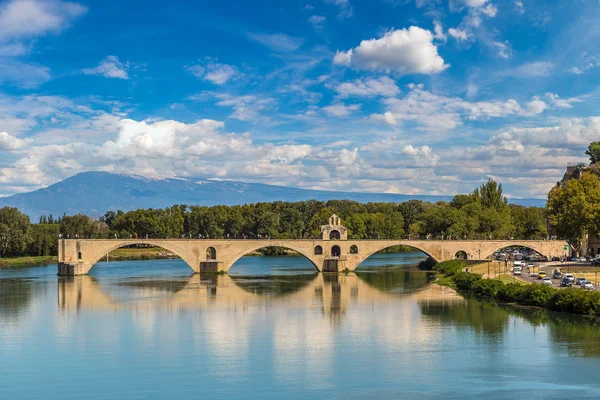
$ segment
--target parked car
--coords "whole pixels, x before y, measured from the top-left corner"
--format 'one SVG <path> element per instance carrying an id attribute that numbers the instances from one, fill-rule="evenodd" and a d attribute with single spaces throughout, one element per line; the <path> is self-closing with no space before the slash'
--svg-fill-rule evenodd
<path id="1" fill-rule="evenodd" d="M 555 279 L 560 279 L 562 278 L 562 274 L 559 270 L 555 270 L 553 273 L 552 278 Z"/>
<path id="2" fill-rule="evenodd" d="M 570 287 L 572 286 L 572 282 L 569 280 L 570 279 L 565 277 L 561 279 L 560 286 L 563 287 Z"/>
<path id="3" fill-rule="evenodd" d="M 586 280 L 580 284 L 580 287 L 583 289 L 589 290 L 593 290 L 594 288 L 593 284 L 590 281 Z"/>
<path id="4" fill-rule="evenodd" d="M 544 256 L 542 257 L 541 257 L 540 261 L 542 262 L 546 262 L 550 261 L 548 259 L 548 257 Z"/>
<path id="5" fill-rule="evenodd" d="M 541 284 L 544 285 L 552 286 L 552 280 L 550 278 L 546 277 L 544 277 L 543 279 L 542 277 Z"/>
<path id="6" fill-rule="evenodd" d="M 586 257 L 578 257 L 576 260 L 576 261 L 581 262 L 587 262 L 587 261 Z"/>
<path id="7" fill-rule="evenodd" d="M 545 271 L 541 270 L 538 273 L 538 279 L 542 279 L 547 278 L 547 275 Z"/>
<path id="8" fill-rule="evenodd" d="M 595 266 L 600 266 L 600 257 L 598 257 L 593 260 L 592 261 L 592 265 Z"/>
<path id="9" fill-rule="evenodd" d="M 560 261 L 560 257 L 556 256 L 555 256 L 551 258 L 551 261 Z"/>
<path id="10" fill-rule="evenodd" d="M 575 278 L 575 284 L 579 286 L 581 286 L 582 282 L 585 282 L 586 280 L 587 279 L 582 277 L 579 277 Z"/>
<path id="11" fill-rule="evenodd" d="M 572 283 L 576 282 L 575 281 L 574 275 L 569 273 L 568 273 L 564 275 L 564 278 L 569 280 Z"/>

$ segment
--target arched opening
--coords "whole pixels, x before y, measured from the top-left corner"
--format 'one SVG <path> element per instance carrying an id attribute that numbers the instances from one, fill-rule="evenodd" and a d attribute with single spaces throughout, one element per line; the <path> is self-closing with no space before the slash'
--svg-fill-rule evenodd
<path id="1" fill-rule="evenodd" d="M 323 250 L 322 246 L 318 245 L 316 246 L 315 246 L 314 250 L 314 254 L 317 255 L 321 255 L 323 254 Z"/>
<path id="2" fill-rule="evenodd" d="M 332 230 L 330 233 L 330 240 L 340 240 L 341 236 L 340 232 L 337 230 Z"/>
<path id="3" fill-rule="evenodd" d="M 312 261 L 313 253 L 316 249 L 295 249 L 287 247 L 277 246 L 269 246 L 246 249 L 243 253 L 236 257 L 227 273 L 233 277 L 279 277 L 285 275 L 314 274 L 317 267 Z"/>
<path id="4" fill-rule="evenodd" d="M 521 245 L 516 244 L 498 250 L 490 255 L 486 254 L 482 254 L 485 258 L 500 261 L 522 261 L 541 262 L 548 261 L 548 258 L 537 251 L 529 247 Z M 479 259 L 483 259 L 480 256 Z"/>
<path id="5" fill-rule="evenodd" d="M 341 250 L 339 246 L 335 245 L 336 246 L 332 246 L 331 251 L 331 256 L 334 257 L 340 257 L 341 255 Z"/>
<path id="6" fill-rule="evenodd" d="M 206 259 L 207 261 L 216 260 L 217 258 L 217 253 L 215 248 L 213 247 L 208 247 L 206 250 Z"/>
<path id="7" fill-rule="evenodd" d="M 125 244 L 117 242 L 109 248 L 105 249 L 100 248 L 91 250 L 83 254 L 83 261 L 88 262 L 96 260 L 88 272 L 93 276 L 101 276 L 107 274 L 113 276 L 117 276 L 121 275 L 129 277 L 138 276 L 160 276 L 189 274 L 193 268 L 184 260 L 180 258 L 175 249 L 170 249 L 149 243 Z M 98 268 L 100 262 L 102 265 Z"/>
<path id="8" fill-rule="evenodd" d="M 455 259 L 467 260 L 468 259 L 468 255 L 464 250 L 463 252 L 462 250 L 455 253 Z"/>
<path id="9" fill-rule="evenodd" d="M 383 269 L 389 270 L 398 269 L 417 268 L 426 269 L 436 263 L 436 259 L 421 249 L 415 247 L 403 245 L 396 245 L 382 248 L 372 253 L 365 253 L 364 247 L 359 255 L 361 261 L 357 267 L 357 270 L 368 271 L 366 270 L 379 271 Z"/>
<path id="10" fill-rule="evenodd" d="M 351 245 L 349 250 L 350 254 L 358 254 L 358 247 L 355 245 Z"/>

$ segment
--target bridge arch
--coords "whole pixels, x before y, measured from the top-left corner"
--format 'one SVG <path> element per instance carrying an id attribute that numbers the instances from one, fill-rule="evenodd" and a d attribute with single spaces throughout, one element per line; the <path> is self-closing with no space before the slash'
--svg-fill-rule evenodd
<path id="1" fill-rule="evenodd" d="M 186 249 L 182 248 L 175 243 L 167 240 L 155 240 L 144 239 L 142 240 L 113 240 L 99 241 L 92 246 L 84 247 L 80 252 L 86 262 L 84 266 L 86 274 L 107 254 L 120 248 L 133 245 L 150 245 L 164 249 L 174 254 L 179 257 L 195 272 L 199 272 L 199 264 L 191 257 Z"/>
<path id="2" fill-rule="evenodd" d="M 286 243 L 277 243 L 263 242 L 249 247 L 244 247 L 244 249 L 235 254 L 225 266 L 225 270 L 228 271 L 239 259 L 248 254 L 266 247 L 279 247 L 295 251 L 310 261 L 317 271 L 320 271 L 320 264 L 318 261 L 319 258 L 323 259 L 323 255 L 316 255 L 317 247 L 321 247 L 321 251 L 323 250 L 321 246 L 317 245 L 313 249 L 312 245 L 308 250 L 302 247 Z M 313 252 L 316 254 L 311 254 Z"/>
<path id="3" fill-rule="evenodd" d="M 491 258 L 495 252 L 514 247 L 525 248 L 533 251 L 540 255 L 550 258 L 554 256 L 560 256 L 564 254 L 560 251 L 554 250 L 558 254 L 548 254 L 548 250 L 540 247 L 539 242 L 541 241 L 508 241 L 510 242 L 505 242 L 500 245 L 493 246 L 492 248 L 486 249 L 484 258 Z M 543 243 L 551 243 L 549 242 L 540 242 Z"/>
<path id="4" fill-rule="evenodd" d="M 388 242 L 383 244 L 375 243 L 371 244 L 367 242 L 361 246 L 362 251 L 358 254 L 349 253 L 354 269 L 359 267 L 363 262 L 373 255 L 388 248 L 401 245 L 411 247 L 418 251 L 420 251 L 428 257 L 432 258 L 435 262 L 441 261 L 439 257 L 435 255 L 432 250 L 420 245 L 420 243 L 412 243 L 404 241 L 400 241 L 396 242 Z"/>
<path id="5" fill-rule="evenodd" d="M 454 258 L 457 259 L 465 260 L 469 259 L 469 255 L 467 252 L 463 250 L 460 250 L 455 253 Z"/>

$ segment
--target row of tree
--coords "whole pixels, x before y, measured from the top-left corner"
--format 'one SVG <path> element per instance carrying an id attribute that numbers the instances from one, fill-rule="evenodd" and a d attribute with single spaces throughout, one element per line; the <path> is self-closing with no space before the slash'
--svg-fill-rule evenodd
<path id="1" fill-rule="evenodd" d="M 71 238 L 111 238 L 117 236 L 121 238 L 199 238 L 249 238 L 260 237 L 283 238 L 318 238 L 321 225 L 326 224 L 331 214 L 337 214 L 348 230 L 350 238 L 359 239 L 386 238 L 390 239 L 411 238 L 452 239 L 539 239 L 548 237 L 544 208 L 509 205 L 502 193 L 502 186 L 491 180 L 469 194 L 455 196 L 451 202 L 430 203 L 414 200 L 401 203 L 361 203 L 345 200 L 259 203 L 237 206 L 194 206 L 178 205 L 163 209 L 141 209 L 127 212 L 119 211 L 110 211 L 97 220 L 84 215 L 63 216 L 57 221 L 50 217 L 42 217 L 43 223 L 31 225 L 28 217 L 15 208 L 0 208 L 0 255 L 4 257 L 24 255 L 53 255 L 57 253 L 57 239 L 59 234 Z"/>

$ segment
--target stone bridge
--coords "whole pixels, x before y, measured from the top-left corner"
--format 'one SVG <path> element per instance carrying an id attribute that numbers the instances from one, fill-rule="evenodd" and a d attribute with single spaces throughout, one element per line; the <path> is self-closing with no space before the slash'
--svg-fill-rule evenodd
<path id="1" fill-rule="evenodd" d="M 59 275 L 77 275 L 86 274 L 102 258 L 112 251 L 125 246 L 142 244 L 160 247 L 178 256 L 186 262 L 195 273 L 206 272 L 227 272 L 238 259 L 245 255 L 265 247 L 274 246 L 286 248 L 299 253 L 311 261 L 318 271 L 325 272 L 353 271 L 371 255 L 392 246 L 403 245 L 412 247 L 425 253 L 438 262 L 456 258 L 465 255 L 469 259 L 486 259 L 496 251 L 511 246 L 520 246 L 529 248 L 547 257 L 564 255 L 564 241 L 519 241 L 515 240 L 505 241 L 453 241 L 417 240 L 317 240 L 285 239 L 242 240 L 206 239 L 191 240 L 183 239 L 118 239 L 108 240 L 80 239 L 60 239 L 59 244 Z"/>

